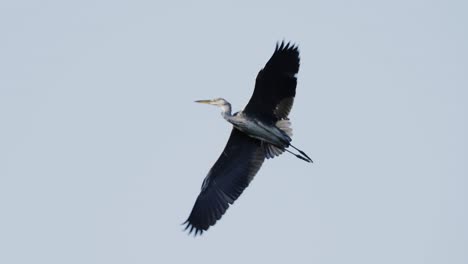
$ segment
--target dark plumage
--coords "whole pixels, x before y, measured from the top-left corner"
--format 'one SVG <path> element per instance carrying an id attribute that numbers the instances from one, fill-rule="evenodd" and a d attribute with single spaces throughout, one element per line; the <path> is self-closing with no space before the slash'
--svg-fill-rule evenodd
<path id="1" fill-rule="evenodd" d="M 231 116 L 231 106 L 227 101 L 221 98 L 213 100 L 202 100 L 197 102 L 217 105 L 223 109 L 223 117 L 234 125 L 229 139 L 221 155 L 211 169 L 203 182 L 201 191 L 185 224 L 190 233 L 201 234 L 220 219 L 227 209 L 239 197 L 258 171 L 266 158 L 272 158 L 286 151 L 305 161 L 312 162 L 310 158 L 303 152 L 290 145 L 291 140 L 290 135 L 291 130 L 287 118 L 293 104 L 297 82 L 296 75 L 299 69 L 299 52 L 296 45 L 282 43 L 276 46 L 275 52 L 262 70 L 257 74 L 255 89 L 251 98 L 244 110 Z M 302 155 L 293 153 L 286 149 L 290 146 L 299 151 Z"/>
<path id="2" fill-rule="evenodd" d="M 271 121 L 275 121 L 287 117 L 291 109 L 296 91 L 297 80 L 296 75 L 299 70 L 300 61 L 298 48 L 290 43 L 286 44 L 286 46 L 283 41 L 280 46 L 277 45 L 274 53 L 263 69 L 258 74 L 256 80 L 255 88 L 252 96 L 244 110 L 248 115 L 257 117 L 257 118 Z M 287 110 L 280 115 L 275 115 L 275 110 L 282 103 Z"/>
<path id="3" fill-rule="evenodd" d="M 260 146 L 260 141 L 250 137 L 238 130 L 233 128 L 227 144 L 223 152 L 209 172 L 202 185 L 201 192 L 197 199 L 190 215 L 186 222 L 191 232 L 195 229 L 195 234 L 201 233 L 217 222 L 232 203 L 237 199 L 248 185 L 262 165 L 265 159 L 263 151 Z"/>

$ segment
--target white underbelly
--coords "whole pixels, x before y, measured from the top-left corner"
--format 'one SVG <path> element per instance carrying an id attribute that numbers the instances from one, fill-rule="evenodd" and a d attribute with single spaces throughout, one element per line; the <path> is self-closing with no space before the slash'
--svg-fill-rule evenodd
<path id="1" fill-rule="evenodd" d="M 235 127 L 245 133 L 251 137 L 264 141 L 274 145 L 285 147 L 289 146 L 290 139 L 285 133 L 275 126 L 266 125 L 260 122 L 248 120 L 249 121 L 242 120 L 242 122 L 231 122 Z"/>

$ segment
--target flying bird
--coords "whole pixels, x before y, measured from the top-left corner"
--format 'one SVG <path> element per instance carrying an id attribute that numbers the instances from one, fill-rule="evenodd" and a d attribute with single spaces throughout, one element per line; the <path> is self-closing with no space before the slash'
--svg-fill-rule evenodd
<path id="1" fill-rule="evenodd" d="M 240 195 L 249 184 L 264 162 L 265 158 L 269 159 L 278 156 L 286 151 L 307 162 L 312 162 L 308 155 L 291 144 L 292 130 L 290 121 L 288 117 L 292 107 L 296 91 L 297 80 L 296 75 L 299 69 L 299 51 L 297 45 L 283 42 L 277 44 L 274 53 L 265 66 L 257 75 L 254 92 L 244 110 L 231 114 L 231 104 L 223 98 L 195 101 L 199 103 L 214 105 L 221 108 L 223 118 L 234 126 L 233 127 L 230 137 L 222 153 L 207 175 L 202 184 L 201 191 L 186 222 L 185 230 L 189 229 L 189 234 L 194 231 L 195 236 L 201 234 L 216 223 Z M 288 149 L 289 146 L 299 153 L 294 152 Z"/>

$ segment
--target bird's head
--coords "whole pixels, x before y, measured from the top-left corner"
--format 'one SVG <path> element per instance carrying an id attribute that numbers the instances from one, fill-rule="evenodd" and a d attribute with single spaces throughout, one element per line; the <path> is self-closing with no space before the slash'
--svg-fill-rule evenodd
<path id="1" fill-rule="evenodd" d="M 222 116 L 225 118 L 229 116 L 231 116 L 231 106 L 229 102 L 222 98 L 215 98 L 217 99 L 207 100 L 198 100 L 194 102 L 200 103 L 214 105 L 221 108 L 222 112 Z"/>
<path id="2" fill-rule="evenodd" d="M 229 104 L 225 99 L 221 98 L 215 98 L 217 99 L 205 100 L 198 100 L 194 102 L 200 103 L 213 105 L 221 107 L 225 105 Z"/>

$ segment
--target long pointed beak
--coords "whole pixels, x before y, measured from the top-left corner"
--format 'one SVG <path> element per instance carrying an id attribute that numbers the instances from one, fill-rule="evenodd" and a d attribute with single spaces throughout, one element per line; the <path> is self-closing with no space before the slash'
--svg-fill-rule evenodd
<path id="1" fill-rule="evenodd" d="M 212 102 L 212 100 L 198 100 L 194 102 L 198 103 L 207 104 L 211 104 Z"/>

